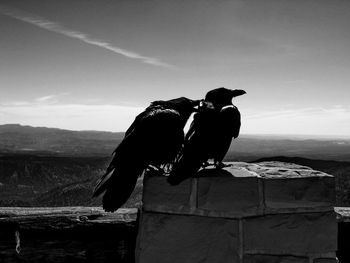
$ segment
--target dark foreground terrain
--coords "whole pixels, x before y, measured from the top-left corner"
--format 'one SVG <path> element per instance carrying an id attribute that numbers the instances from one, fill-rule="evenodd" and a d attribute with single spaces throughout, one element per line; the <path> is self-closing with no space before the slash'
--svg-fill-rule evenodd
<path id="1" fill-rule="evenodd" d="M 9 206 L 7 207 L 20 206 L 26 207 L 35 206 L 53 207 L 62 206 L 87 206 L 100 205 L 102 201 L 98 198 L 93 200 L 91 197 L 93 187 L 104 171 L 111 157 L 68 157 L 46 156 L 35 155 L 6 155 L 0 156 L 0 206 Z M 128 203 L 124 205 L 128 207 L 134 207 L 140 205 L 141 193 L 141 181 L 140 181 Z"/>
<path id="2" fill-rule="evenodd" d="M 96 181 L 103 174 L 104 170 L 108 164 L 110 157 L 68 157 L 25 155 L 4 155 L 0 157 L 0 206 L 22 206 L 26 207 L 35 206 L 53 207 L 62 206 L 98 206 L 102 203 L 99 198 L 95 199 L 91 199 L 92 190 Z M 270 157 L 257 160 L 258 161 L 271 161 L 271 160 L 294 163 L 306 166 L 334 175 L 336 180 L 336 195 L 337 201 L 336 206 L 350 206 L 350 162 L 346 162 L 319 160 L 310 159 L 298 157 Z M 140 178 L 134 193 L 124 207 L 139 207 L 141 202 L 142 184 L 142 179 Z"/>

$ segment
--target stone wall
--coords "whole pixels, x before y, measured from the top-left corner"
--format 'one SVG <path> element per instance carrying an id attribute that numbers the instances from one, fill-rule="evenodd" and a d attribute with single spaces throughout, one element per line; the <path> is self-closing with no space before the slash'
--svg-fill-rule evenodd
<path id="1" fill-rule="evenodd" d="M 333 205 L 335 197 L 333 176 L 302 166 L 278 162 L 265 162 L 252 164 L 236 162 L 222 171 L 211 168 L 200 171 L 197 178 L 188 179 L 177 186 L 168 185 L 165 177 L 146 174 L 144 180 L 143 204 L 137 241 L 136 254 L 136 262 L 141 263 L 194 262 L 281 263 L 332 263 L 337 262 L 335 253 L 337 249 L 337 223 Z"/>
<path id="2" fill-rule="evenodd" d="M 0 207 L 0 262 L 3 263 L 77 263 L 101 263 L 109 262 L 130 263 L 134 262 L 134 252 L 137 229 L 136 225 L 137 209 L 119 209 L 117 213 L 109 213 L 103 212 L 102 208 L 94 207 L 25 208 L 19 207 Z"/>

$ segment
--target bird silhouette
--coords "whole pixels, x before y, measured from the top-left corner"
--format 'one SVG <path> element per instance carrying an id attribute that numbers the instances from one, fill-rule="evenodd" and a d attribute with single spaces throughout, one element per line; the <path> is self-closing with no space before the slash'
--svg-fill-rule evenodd
<path id="1" fill-rule="evenodd" d="M 167 181 L 174 186 L 189 177 L 193 177 L 201 167 L 207 163 L 209 159 L 213 159 L 216 167 L 221 169 L 224 165 L 223 160 L 231 144 L 233 138 L 238 138 L 241 125 L 241 118 L 239 110 L 232 103 L 232 98 L 245 94 L 245 90 L 232 90 L 221 87 L 208 92 L 205 97 L 205 102 L 211 104 L 213 107 L 202 107 L 195 115 L 189 130 L 186 136 L 183 148 L 179 154 L 173 166 Z"/>
<path id="2" fill-rule="evenodd" d="M 125 203 L 130 196 L 136 185 L 137 179 L 149 165 L 159 166 L 172 162 L 177 155 L 184 141 L 184 127 L 189 117 L 196 109 L 200 101 L 193 100 L 183 97 L 166 101 L 154 101 L 141 113 L 137 116 L 132 124 L 127 130 L 123 139 L 114 151 L 112 159 L 106 171 L 97 184 L 94 190 L 93 197 L 103 195 L 102 201 L 104 210 L 112 212 L 116 210 Z"/>

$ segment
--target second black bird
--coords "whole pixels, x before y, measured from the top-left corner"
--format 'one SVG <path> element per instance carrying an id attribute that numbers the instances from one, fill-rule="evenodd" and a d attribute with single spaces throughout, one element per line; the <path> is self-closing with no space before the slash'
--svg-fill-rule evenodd
<path id="1" fill-rule="evenodd" d="M 206 163 L 209 159 L 213 159 L 216 167 L 220 169 L 223 165 L 222 162 L 231 144 L 232 139 L 238 137 L 241 125 L 241 116 L 239 110 L 232 103 L 232 98 L 245 94 L 245 90 L 234 90 L 223 88 L 218 88 L 207 92 L 205 99 L 205 103 L 211 103 L 213 107 L 203 107 L 202 110 L 194 115 L 194 119 L 187 134 L 183 149 L 179 155 L 168 178 L 168 182 L 175 185 L 187 178 L 195 175 L 202 165 Z"/>

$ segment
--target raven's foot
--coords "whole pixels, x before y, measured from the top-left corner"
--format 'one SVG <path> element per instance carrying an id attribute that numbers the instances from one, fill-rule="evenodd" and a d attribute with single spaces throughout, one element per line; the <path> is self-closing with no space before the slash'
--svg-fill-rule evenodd
<path id="1" fill-rule="evenodd" d="M 153 165 L 149 165 L 146 169 L 147 174 L 148 173 L 153 173 L 151 174 L 156 175 L 163 176 L 164 174 L 164 170 L 159 167 L 157 167 Z"/>
<path id="2" fill-rule="evenodd" d="M 215 164 L 214 164 L 216 169 L 222 169 L 226 167 L 227 167 L 231 166 L 229 164 L 225 164 L 222 162 L 215 162 Z"/>
<path id="3" fill-rule="evenodd" d="M 213 165 L 207 161 L 206 161 L 202 163 L 201 168 L 203 168 L 203 169 L 207 167 Z"/>
<path id="4" fill-rule="evenodd" d="M 166 163 L 168 164 L 164 164 L 161 169 L 163 170 L 163 174 L 168 175 L 169 175 L 172 169 L 173 164 L 171 163 Z"/>

